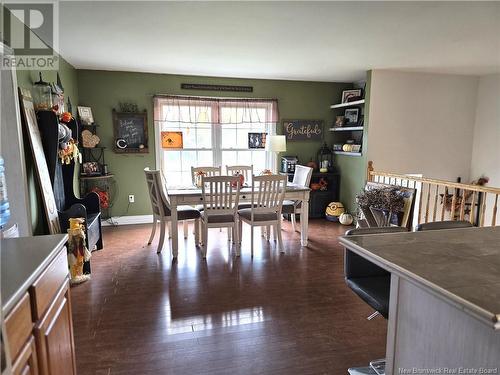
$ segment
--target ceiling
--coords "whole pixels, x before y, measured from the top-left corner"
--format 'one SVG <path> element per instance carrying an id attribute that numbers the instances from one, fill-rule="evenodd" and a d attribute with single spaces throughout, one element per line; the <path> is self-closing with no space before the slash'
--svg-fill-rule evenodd
<path id="1" fill-rule="evenodd" d="M 327 81 L 352 81 L 364 78 L 366 71 L 372 69 L 388 69 L 478 75 L 500 72 L 500 2 L 289 2 L 215 2 L 67 1 L 60 3 L 60 51 L 63 57 L 77 68 L 231 77 Z"/>

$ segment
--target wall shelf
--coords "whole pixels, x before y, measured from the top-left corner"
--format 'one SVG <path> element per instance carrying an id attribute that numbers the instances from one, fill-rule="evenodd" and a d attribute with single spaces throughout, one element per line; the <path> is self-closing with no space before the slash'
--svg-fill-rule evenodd
<path id="1" fill-rule="evenodd" d="M 338 155 L 353 156 L 358 156 L 356 157 L 362 156 L 362 153 L 360 152 L 350 152 L 338 151 L 334 151 L 334 154 Z"/>
<path id="2" fill-rule="evenodd" d="M 335 104 L 330 106 L 331 109 L 343 108 L 355 106 L 359 105 L 363 105 L 365 103 L 365 99 L 361 99 L 363 100 L 359 100 L 345 103 Z"/>
<path id="3" fill-rule="evenodd" d="M 361 126 L 348 126 L 346 127 L 333 127 L 328 130 L 336 132 L 345 131 L 363 131 L 365 127 Z"/>

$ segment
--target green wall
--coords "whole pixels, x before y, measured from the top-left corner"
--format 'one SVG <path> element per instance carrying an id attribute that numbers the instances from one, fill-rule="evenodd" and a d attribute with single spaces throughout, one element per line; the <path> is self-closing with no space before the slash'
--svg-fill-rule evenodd
<path id="1" fill-rule="evenodd" d="M 98 133 L 102 145 L 106 147 L 105 156 L 110 172 L 114 173 L 118 188 L 118 193 L 111 212 L 113 216 L 151 214 L 151 209 L 143 173 L 143 168 L 155 166 L 155 160 L 153 118 L 153 94 L 167 94 L 268 98 L 277 98 L 279 102 L 280 119 L 323 119 L 325 123 L 325 139 L 331 146 L 332 136 L 327 130 L 334 117 L 329 106 L 340 99 L 342 89 L 351 88 L 352 84 L 313 82 L 204 77 L 141 73 L 82 70 L 77 70 L 79 103 L 92 108 L 95 121 L 99 124 Z M 113 136 L 112 109 L 118 107 L 119 102 L 131 102 L 137 104 L 140 110 L 146 109 L 148 114 L 149 154 L 143 155 L 113 154 Z M 214 91 L 180 90 L 181 83 L 198 83 L 253 86 L 253 93 L 219 93 Z M 298 156 L 301 163 L 306 163 L 315 156 L 322 142 L 302 141 L 304 142 L 288 142 L 286 154 Z M 135 203 L 131 204 L 127 212 L 128 194 L 135 194 Z M 281 132 L 281 122 L 278 126 L 278 132 Z"/>
<path id="2" fill-rule="evenodd" d="M 31 213 L 32 225 L 34 234 L 44 234 L 48 233 L 48 228 L 45 219 L 43 207 L 43 203 L 35 172 L 34 166 L 35 166 L 29 143 L 24 139 L 28 185 Z M 75 68 L 59 56 L 59 73 L 65 92 L 65 98 L 70 97 L 73 105 L 73 112 L 75 112 L 78 101 L 77 72 Z M 31 88 L 34 82 L 38 81 L 38 70 L 17 70 L 17 86 L 25 88 Z M 42 71 L 43 79 L 47 82 L 55 82 L 57 70 L 50 71 L 46 70 Z M 15 17 L 13 21 L 17 20 L 19 22 Z"/>

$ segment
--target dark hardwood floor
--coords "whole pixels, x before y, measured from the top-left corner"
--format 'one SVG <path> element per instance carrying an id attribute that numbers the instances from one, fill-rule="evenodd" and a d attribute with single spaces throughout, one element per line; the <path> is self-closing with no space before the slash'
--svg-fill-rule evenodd
<path id="1" fill-rule="evenodd" d="M 300 248 L 300 233 L 292 234 L 290 225 L 285 222 L 283 236 L 286 254 L 279 254 L 274 241 L 267 242 L 259 236 L 255 243 L 254 258 L 250 257 L 249 228 L 244 225 L 242 256 L 238 258 L 231 256 L 225 230 L 210 229 L 207 261 L 202 260 L 199 250 L 195 250 L 193 236 L 180 245 L 178 262 L 172 263 L 168 243 L 161 255 L 156 255 L 157 238 L 151 246 L 145 246 L 150 232 L 150 225 L 123 226 L 104 229 L 105 249 L 92 254 L 92 280 L 71 289 L 78 375 L 93 374 L 347 374 L 347 367 L 366 364 L 373 359 L 382 358 L 385 353 L 386 321 L 379 317 L 371 321 L 365 319 L 373 311 L 346 287 L 343 277 L 343 251 L 336 238 L 347 228 L 322 220 L 310 220 L 309 248 Z"/>

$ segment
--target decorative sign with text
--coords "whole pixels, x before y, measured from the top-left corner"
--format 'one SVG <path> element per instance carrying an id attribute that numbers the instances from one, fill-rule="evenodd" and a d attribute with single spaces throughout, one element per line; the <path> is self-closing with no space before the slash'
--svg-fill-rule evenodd
<path id="1" fill-rule="evenodd" d="M 323 120 L 283 120 L 283 129 L 285 134 L 288 141 L 301 141 L 305 140 L 320 141 L 323 139 Z"/>

